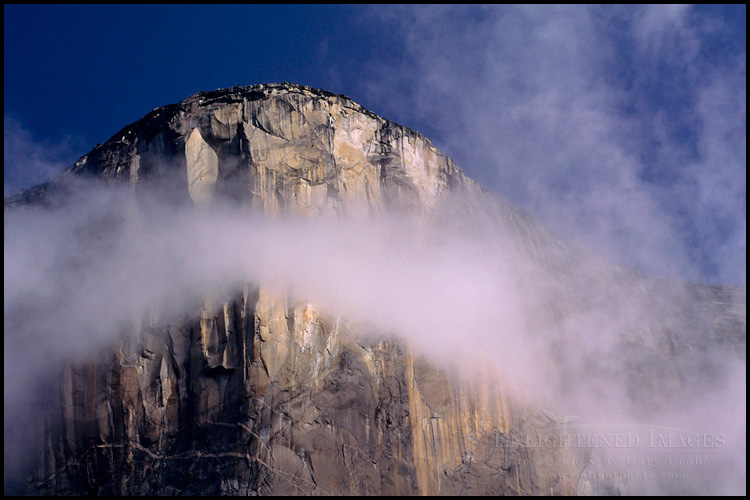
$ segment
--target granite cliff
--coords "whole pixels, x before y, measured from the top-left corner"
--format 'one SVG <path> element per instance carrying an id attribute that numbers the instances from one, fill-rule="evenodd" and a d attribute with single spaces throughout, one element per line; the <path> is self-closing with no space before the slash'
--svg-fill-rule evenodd
<path id="1" fill-rule="evenodd" d="M 554 476 L 562 457 L 569 457 L 578 473 L 587 468 L 580 451 L 559 446 L 523 447 L 513 438 L 550 425 L 543 408 L 518 398 L 493 376 L 466 378 L 427 359 L 403 339 L 357 331 L 358 325 L 326 312 L 325 305 L 300 301 L 264 283 L 231 288 L 229 298 L 208 293 L 192 314 L 178 322 L 152 311 L 140 318 L 118 345 L 91 362 L 69 362 L 59 379 L 58 406 L 47 415 L 37 471 L 28 486 L 33 492 L 51 494 L 562 494 L 627 492 L 627 486 L 608 480 L 583 480 L 580 475 Z M 556 365 L 567 366 L 564 320 L 583 305 L 605 316 L 612 305 L 606 298 L 626 294 L 649 311 L 618 325 L 617 346 L 626 362 L 616 376 L 626 382 L 634 405 L 645 405 L 684 392 L 721 364 L 708 351 L 745 362 L 745 289 L 650 279 L 618 267 L 552 234 L 522 211 L 494 199 L 421 134 L 373 114 L 345 97 L 298 85 L 274 84 L 206 91 L 155 110 L 95 148 L 54 181 L 5 199 L 6 218 L 19 206 L 76 203 L 69 179 L 88 178 L 106 186 L 127 186 L 133 210 L 148 215 L 151 197 L 169 198 L 171 203 L 209 212 L 218 202 L 269 217 L 329 217 L 368 218 L 383 212 L 413 214 L 434 221 L 455 210 L 466 224 L 490 225 L 524 256 L 521 287 L 545 278 L 553 291 L 528 304 L 530 326 L 549 346 L 561 345 Z M 601 374 L 615 369 L 591 360 L 590 372 Z"/>

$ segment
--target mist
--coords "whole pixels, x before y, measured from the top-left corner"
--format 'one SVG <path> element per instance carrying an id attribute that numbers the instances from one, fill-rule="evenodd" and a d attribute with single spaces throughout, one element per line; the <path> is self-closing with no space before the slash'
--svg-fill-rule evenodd
<path id="1" fill-rule="evenodd" d="M 746 13 L 740 5 L 734 15 L 699 6 L 439 6 L 370 7 L 361 24 L 375 33 L 386 33 L 387 50 L 368 61 L 361 94 L 378 105 L 378 113 L 419 129 L 484 186 L 512 204 L 525 209 L 559 233 L 621 265 L 654 276 L 704 282 L 743 285 L 746 280 L 746 45 L 734 30 Z"/>
<path id="2" fill-rule="evenodd" d="M 24 467 L 24 448 L 38 429 L 35 415 L 54 398 L 52 384 L 65 362 L 86 362 L 112 350 L 148 316 L 159 324 L 174 324 L 196 315 L 205 299 L 224 300 L 245 286 L 258 287 L 313 304 L 319 313 L 347 321 L 362 338 L 395 338 L 407 343 L 417 354 L 467 378 L 491 372 L 509 395 L 522 404 L 551 409 L 561 415 L 584 415 L 591 421 L 657 425 L 723 435 L 727 444 L 725 460 L 733 462 L 686 491 L 709 491 L 720 485 L 732 492 L 744 491 L 745 443 L 745 358 L 721 344 L 666 361 L 654 354 L 663 348 L 657 331 L 666 320 L 678 328 L 714 321 L 683 283 L 646 280 L 551 234 L 552 244 L 532 244 L 496 215 L 506 206 L 492 199 L 467 198 L 460 193 L 444 200 L 435 211 L 408 214 L 386 212 L 365 217 L 266 217 L 219 198 L 208 209 L 173 202 L 161 192 L 137 202 L 132 189 L 76 180 L 68 188 L 69 203 L 15 207 L 6 212 L 4 236 L 4 377 L 6 481 Z M 673 373 L 665 363 L 688 375 L 682 386 L 692 388 L 667 398 L 658 390 Z M 626 353 L 632 345 L 644 346 L 642 352 Z M 689 330 L 677 335 L 683 340 L 692 338 Z"/>
<path id="3" fill-rule="evenodd" d="M 517 402 L 580 418 L 575 423 L 665 427 L 722 436 L 721 468 L 684 466 L 687 478 L 649 482 L 646 492 L 746 493 L 746 340 L 711 335 L 725 319 L 700 288 L 680 280 L 741 286 L 725 289 L 742 310 L 724 311 L 744 333 L 746 265 L 746 44 L 728 6 L 718 11 L 706 6 L 418 6 L 372 6 L 358 12 L 357 36 L 367 41 L 365 51 L 348 29 L 316 42 L 325 77 L 308 84 L 347 94 L 374 111 L 425 134 L 473 178 L 512 205 L 526 209 L 560 236 L 562 252 L 552 244 L 534 248 L 519 233 L 497 224 L 498 205 L 471 200 L 470 216 L 463 210 L 465 199 L 446 200 L 440 214 L 383 213 L 367 219 L 268 218 L 219 200 L 207 212 L 154 197 L 148 207 L 136 203 L 132 191 L 81 182 L 72 188 L 76 203 L 15 207 L 6 212 L 4 230 L 5 481 L 21 482 L 30 458 L 28 443 L 38 438 L 40 414 L 55 401 L 54 384 L 64 364 L 87 362 L 113 350 L 148 317 L 163 324 L 195 317 L 207 296 L 220 300 L 247 286 L 258 286 L 314 305 L 317 311 L 346 321 L 366 339 L 394 337 L 410 344 L 415 353 L 469 378 L 478 370 L 492 372 Z M 23 123 L 4 117 L 5 194 L 49 180 L 87 150 L 72 137 L 39 144 Z M 120 78 L 119 99 L 145 111 L 165 102 L 126 101 L 136 95 L 179 97 L 174 92 L 257 82 L 260 58 L 246 63 L 251 71 L 222 73 L 242 63 L 220 64 L 222 72 L 193 72 L 201 81 L 158 79 L 169 91 Z M 111 80 L 111 74 L 101 70 L 84 80 Z M 206 50 L 199 45 L 170 61 Z M 670 349 L 673 340 L 687 347 L 676 354 Z M 736 18 L 745 20 L 745 7 L 737 6 Z M 117 45 L 112 60 L 126 57 Z M 13 52 L 35 45 L 17 42 Z M 687 377 L 670 386 L 677 372 Z M 42 78 L 24 84 L 34 89 Z"/>
<path id="4" fill-rule="evenodd" d="M 78 159 L 86 150 L 85 142 L 81 138 L 68 135 L 55 142 L 35 140 L 32 133 L 17 120 L 6 115 L 4 119 L 4 196 L 12 195 L 21 190 L 49 181 Z"/>

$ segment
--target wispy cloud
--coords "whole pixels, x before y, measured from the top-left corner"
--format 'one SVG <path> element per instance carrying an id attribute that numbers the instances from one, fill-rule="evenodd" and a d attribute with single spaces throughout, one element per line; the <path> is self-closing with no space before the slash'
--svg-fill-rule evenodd
<path id="1" fill-rule="evenodd" d="M 363 65 L 368 82 L 362 84 L 381 114 L 412 127 L 414 119 L 429 126 L 420 130 L 432 138 L 472 176 L 512 203 L 527 209 L 553 229 L 622 264 L 652 274 L 737 284 L 745 281 L 746 133 L 744 48 L 714 62 L 703 51 L 706 38 L 722 34 L 721 20 L 698 17 L 694 7 L 394 7 L 369 9 L 367 22 L 397 50 Z M 589 309 L 568 311 L 558 323 L 548 304 L 581 291 L 580 283 L 545 280 L 507 240 L 434 232 L 415 239 L 416 231 L 387 219 L 344 227 L 324 221 L 264 221 L 229 212 L 197 217 L 194 211 L 155 206 L 150 222 L 158 231 L 137 220 L 126 226 L 126 234 L 102 232 L 102 214 L 128 205 L 129 192 L 85 191 L 85 204 L 58 212 L 21 211 L 5 227 L 5 440 L 33 417 L 29 389 L 65 362 L 111 344 L 147 311 L 157 307 L 163 316 L 193 314 L 206 293 L 221 293 L 245 283 L 274 283 L 298 297 L 329 308 L 331 313 L 404 338 L 420 353 L 452 364 L 481 356 L 494 360 L 513 394 L 555 402 L 550 408 L 590 415 L 596 411 L 615 413 L 627 404 L 627 388 L 618 380 L 590 380 L 584 359 L 624 374 L 620 332 L 634 322 L 658 323 L 666 313 L 626 287 L 602 293 Z M 19 123 L 5 117 L 5 163 L 28 166 L 39 183 L 77 159 L 66 141 L 40 146 Z M 686 411 L 679 416 L 693 422 L 716 421 L 744 438 L 744 407 L 736 405 L 745 390 L 733 380 L 745 380 L 743 363 L 718 385 L 707 384 L 694 392 L 699 412 Z M 5 178 L 5 194 L 30 180 Z M 590 269 L 571 270 L 571 276 L 589 276 Z M 573 394 L 560 392 L 567 380 Z M 716 357 L 710 366 L 719 366 L 726 358 Z M 744 471 L 744 447 L 737 461 Z M 542 321 L 545 335 L 534 334 Z"/>
<path id="2" fill-rule="evenodd" d="M 4 116 L 4 196 L 16 193 L 22 189 L 31 187 L 48 181 L 59 174 L 67 167 L 71 165 L 83 154 L 84 148 L 80 140 L 68 135 L 57 142 L 39 141 L 35 140 L 30 131 L 14 118 Z"/>
<path id="3" fill-rule="evenodd" d="M 352 325 L 354 334 L 403 339 L 417 354 L 471 376 L 478 365 L 494 374 L 515 402 L 535 404 L 570 414 L 611 419 L 652 417 L 672 421 L 675 415 L 692 426 L 716 426 L 735 442 L 743 429 L 734 404 L 739 386 L 724 383 L 745 369 L 729 348 L 684 349 L 675 359 L 690 391 L 674 395 L 665 407 L 657 388 L 672 380 L 663 378 L 661 349 L 667 324 L 675 324 L 682 342 L 703 342 L 681 326 L 690 314 L 699 325 L 713 321 L 699 301 L 679 286 L 649 284 L 621 274 L 614 266 L 545 236 L 544 230 L 510 222 L 496 215 L 505 211 L 492 201 L 473 198 L 443 198 L 444 210 L 413 216 L 381 214 L 364 218 L 262 218 L 216 198 L 210 210 L 166 201 L 184 198 L 168 195 L 169 183 L 149 197 L 145 186 L 136 203 L 133 190 L 69 179 L 68 204 L 56 209 L 27 206 L 8 210 L 5 221 L 4 270 L 4 379 L 6 476 L 37 429 L 34 425 L 45 395 L 54 392 L 53 380 L 65 363 L 100 359 L 101 353 L 116 349 L 124 337 L 138 331 L 146 316 L 157 325 L 177 324 L 196 315 L 207 296 L 221 302 L 248 285 L 290 297 L 290 301 L 310 302 L 319 313 Z M 726 402 L 706 409 L 699 404 L 710 395 L 720 400 Z M 633 384 L 644 373 L 654 377 L 645 388 Z M 726 413 L 730 420 L 711 420 Z M 693 403 L 702 410 L 684 409 Z"/>
<path id="4" fill-rule="evenodd" d="M 386 9 L 374 7 L 368 13 L 379 30 L 400 44 L 400 57 L 371 61 L 367 92 L 388 108 L 381 112 L 398 120 L 415 120 L 426 125 L 438 144 L 471 175 L 510 202 L 527 209 L 551 227 L 623 265 L 656 275 L 734 284 L 745 283 L 745 207 L 745 50 L 726 38 L 721 19 L 704 14 L 689 6 L 583 7 L 575 6 L 509 7 L 417 6 Z M 718 37 L 724 52 L 712 51 Z"/>

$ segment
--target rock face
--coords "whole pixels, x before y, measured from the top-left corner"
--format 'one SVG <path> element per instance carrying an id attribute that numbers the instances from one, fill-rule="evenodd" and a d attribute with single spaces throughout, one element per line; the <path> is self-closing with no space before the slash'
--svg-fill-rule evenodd
<path id="1" fill-rule="evenodd" d="M 145 318 L 118 350 L 94 363 L 69 365 L 60 380 L 60 416 L 50 420 L 38 473 L 30 486 L 35 492 L 49 494 L 506 494 L 574 494 L 582 488 L 579 480 L 539 474 L 545 458 L 558 457 L 566 450 L 529 450 L 510 445 L 510 437 L 546 425 L 540 408 L 529 408 L 510 398 L 496 382 L 468 382 L 436 367 L 412 353 L 409 346 L 394 340 L 363 341 L 345 320 L 320 312 L 317 304 L 297 303 L 262 286 L 238 288 L 232 301 L 206 298 L 202 308 L 181 324 L 162 324 L 157 317 Z M 369 215 L 386 209 L 428 213 L 438 210 L 445 194 L 458 192 L 487 199 L 488 195 L 422 135 L 379 117 L 344 97 L 297 85 L 283 84 L 232 88 L 196 94 L 175 105 L 158 108 L 82 158 L 64 176 L 91 176 L 109 184 L 130 185 L 138 201 L 161 189 L 200 210 L 208 209 L 219 197 L 272 216 Z M 703 297 L 705 335 L 680 334 L 680 324 L 695 330 L 695 311 L 686 309 L 669 319 L 672 329 L 646 324 L 648 343 L 635 333 L 622 341 L 643 360 L 690 350 L 711 338 L 722 338 L 729 351 L 744 357 L 744 312 L 735 312 L 745 298 L 724 300 L 726 288 L 691 285 L 688 293 Z M 580 258 L 596 261 L 601 273 L 580 278 L 590 290 L 611 286 L 630 287 L 645 297 L 662 296 L 669 285 L 655 284 L 559 240 L 520 210 L 494 201 L 492 215 L 500 228 L 525 243 L 540 272 L 554 277 Z M 59 187 L 53 182 L 5 200 L 6 210 L 21 203 L 42 202 Z M 539 325 L 565 314 L 573 298 L 548 304 L 538 315 Z M 662 369 L 676 373 L 660 379 L 683 384 L 679 361 Z M 655 394 L 671 388 L 654 382 Z"/>

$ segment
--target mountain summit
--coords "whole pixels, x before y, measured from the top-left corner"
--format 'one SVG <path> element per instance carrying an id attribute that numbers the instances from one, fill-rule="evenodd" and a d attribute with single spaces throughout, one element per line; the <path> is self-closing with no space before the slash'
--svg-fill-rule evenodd
<path id="1" fill-rule="evenodd" d="M 584 446 L 568 446 L 585 421 L 617 407 L 627 415 L 661 416 L 665 401 L 690 408 L 690 393 L 726 380 L 725 366 L 745 360 L 745 289 L 651 279 L 618 267 L 545 229 L 524 211 L 503 203 L 481 188 L 421 134 L 380 117 L 343 96 L 286 82 L 197 93 L 181 102 L 158 108 L 101 144 L 51 182 L 5 199 L 6 224 L 29 207 L 43 206 L 52 212 L 90 202 L 90 190 L 78 188 L 82 180 L 121 194 L 85 212 L 98 223 L 74 226 L 74 234 L 92 236 L 121 261 L 128 252 L 118 253 L 136 224 L 147 224 L 158 237 L 137 246 L 179 248 L 165 264 L 142 263 L 155 278 L 166 264 L 178 267 L 199 252 L 198 239 L 207 249 L 200 259 L 225 271 L 209 271 L 205 290 L 198 285 L 188 295 L 177 285 L 143 300 L 150 306 L 94 350 L 96 357 L 65 362 L 42 435 L 39 464 L 28 486 L 33 492 L 51 494 L 364 494 L 558 494 L 639 492 L 642 485 L 598 474 L 605 460 Z M 280 244 L 255 229 L 257 246 L 289 253 L 286 269 L 317 272 L 292 293 L 263 273 L 253 282 L 224 262 L 249 249 L 247 239 L 224 231 L 217 213 L 262 218 L 269 226 L 302 220 L 333 222 L 299 231 Z M 356 248 L 356 265 L 342 267 L 348 289 L 327 295 L 348 305 L 352 318 L 329 303 L 308 302 L 302 295 L 341 270 L 326 256 L 347 245 L 345 235 L 325 228 L 356 227 L 383 216 L 386 223 L 367 233 L 349 232 L 351 239 L 380 235 Z M 402 257 L 379 239 L 395 222 L 406 221 L 424 253 Z M 6 302 L 6 349 L 9 330 L 25 336 L 39 305 L 25 298 Z M 116 296 L 84 314 L 80 334 L 94 337 L 104 311 L 127 308 L 131 301 Z M 197 240 L 178 240 L 173 225 L 189 226 L 192 219 L 208 220 Z M 389 270 L 397 270 L 384 287 L 347 302 Z M 404 322 L 407 333 L 385 330 L 403 311 L 414 320 Z M 455 367 L 482 354 L 491 360 L 465 369 Z M 178 224 L 164 224 L 162 215 L 188 213 Z M 494 263 L 503 271 L 504 287 L 495 288 Z M 560 425 L 550 426 L 550 415 L 575 415 Z M 125 291 L 131 268 L 116 277 Z M 398 290 L 391 283 L 421 284 L 412 290 Z M 182 305 L 167 312 L 165 294 Z M 108 265 L 87 281 L 106 280 Z M 92 267 L 88 257 L 76 260 L 78 267 Z M 453 244 L 460 250 L 432 254 Z M 420 269 L 420 260 L 440 263 Z M 540 445 L 539 434 L 555 436 Z M 688 482 L 685 491 L 703 491 Z M 271 268 L 271 259 L 254 265 Z M 471 266 L 475 258 L 488 265 Z"/>
<path id="2" fill-rule="evenodd" d="M 143 184 L 144 179 L 163 179 L 180 170 L 170 181 L 185 188 L 185 192 L 198 206 L 209 203 L 214 194 L 239 198 L 261 208 L 266 213 L 310 213 L 328 210 L 345 211 L 375 209 L 388 202 L 422 206 L 444 190 L 456 185 L 475 185 L 455 165 L 420 134 L 371 113 L 345 96 L 303 86 L 285 83 L 237 87 L 196 94 L 177 104 L 157 108 L 140 120 L 126 127 L 77 162 L 66 173 L 93 175 L 111 183 Z"/>

